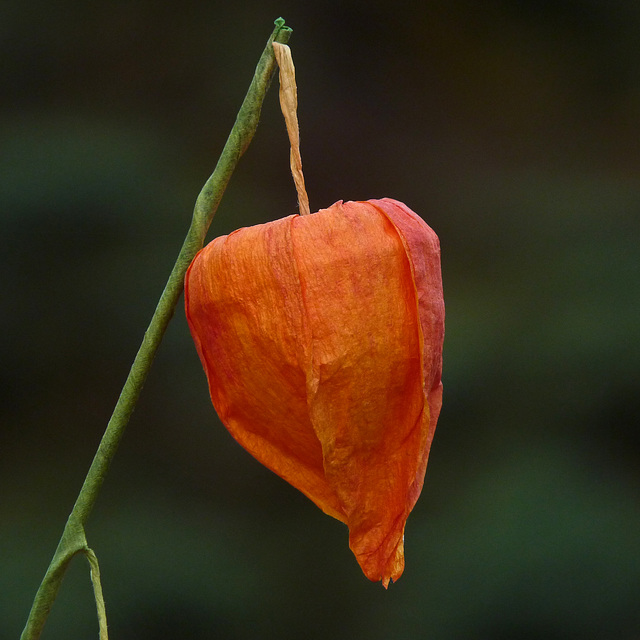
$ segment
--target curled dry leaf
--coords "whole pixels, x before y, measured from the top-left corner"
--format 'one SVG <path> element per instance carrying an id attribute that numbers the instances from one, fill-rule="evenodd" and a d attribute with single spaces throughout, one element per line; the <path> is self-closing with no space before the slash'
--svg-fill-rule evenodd
<path id="1" fill-rule="evenodd" d="M 290 142 L 290 166 L 298 196 L 300 215 L 306 215 L 310 214 L 310 206 L 305 186 L 300 149 L 300 142 L 299 127 L 297 115 L 297 87 L 295 77 L 295 69 L 290 48 L 287 44 L 273 43 L 274 52 L 279 68 L 280 89 L 279 94 L 281 108 L 284 118 Z"/>

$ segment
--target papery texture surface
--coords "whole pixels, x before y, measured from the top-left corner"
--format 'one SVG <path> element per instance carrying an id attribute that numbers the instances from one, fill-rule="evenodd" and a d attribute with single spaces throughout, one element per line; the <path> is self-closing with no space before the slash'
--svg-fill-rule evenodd
<path id="1" fill-rule="evenodd" d="M 349 525 L 350 546 L 367 577 L 387 584 L 401 575 L 404 566 L 403 535 L 406 520 L 419 495 L 442 398 L 441 374 L 444 321 L 439 242 L 434 232 L 409 207 L 390 199 L 339 203 L 309 216 L 294 216 L 240 230 L 212 241 L 197 255 L 186 277 L 186 314 L 209 384 L 212 400 L 220 418 L 235 439 L 264 464 L 312 499 L 322 510 Z"/>

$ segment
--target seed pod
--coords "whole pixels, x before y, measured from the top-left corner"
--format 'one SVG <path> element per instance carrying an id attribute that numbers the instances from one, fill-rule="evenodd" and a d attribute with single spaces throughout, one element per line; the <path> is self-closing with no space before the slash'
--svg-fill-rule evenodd
<path id="1" fill-rule="evenodd" d="M 430 447 L 442 401 L 441 375 L 444 314 L 439 241 L 432 229 L 404 204 L 388 198 L 363 202 L 340 202 L 311 215 L 293 215 L 269 223 L 241 229 L 213 240 L 196 256 L 186 276 L 186 316 L 209 383 L 211 398 L 219 417 L 234 438 L 258 460 L 313 500 L 325 512 L 349 525 L 350 546 L 367 578 L 374 581 L 397 580 L 404 568 L 403 535 L 406 520 L 421 491 Z"/>

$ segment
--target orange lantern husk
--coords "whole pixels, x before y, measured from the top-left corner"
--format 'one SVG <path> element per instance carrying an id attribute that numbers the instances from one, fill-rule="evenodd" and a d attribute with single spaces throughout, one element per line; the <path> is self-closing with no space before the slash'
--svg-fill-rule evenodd
<path id="1" fill-rule="evenodd" d="M 444 314 L 439 241 L 432 229 L 404 204 L 388 198 L 363 202 L 340 202 L 309 216 L 294 215 L 265 224 L 244 228 L 212 241 L 195 258 L 186 276 L 186 316 L 208 380 L 212 401 L 220 419 L 234 438 L 258 460 L 313 500 L 324 512 L 348 524 L 350 546 L 367 578 L 385 584 L 397 580 L 404 570 L 404 525 L 420 493 L 442 399 L 441 375 Z"/>

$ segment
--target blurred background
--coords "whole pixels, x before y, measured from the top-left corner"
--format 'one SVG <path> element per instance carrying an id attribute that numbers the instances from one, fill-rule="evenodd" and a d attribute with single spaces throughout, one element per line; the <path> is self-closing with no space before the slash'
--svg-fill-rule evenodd
<path id="1" fill-rule="evenodd" d="M 421 499 L 406 525 L 406 573 L 387 591 L 365 579 L 347 545 L 347 530 L 246 454 L 222 428 L 210 403 L 205 379 L 179 306 L 90 521 L 87 535 L 100 560 L 111 635 L 115 639 L 277 638 L 401 640 L 640 639 L 640 136 L 640 4 L 632 0 L 450 0 L 381 2 L 204 1 L 7 2 L 0 11 L 0 638 L 17 638 L 188 226 L 195 199 L 218 157 L 276 17 L 287 19 L 297 71 L 303 161 L 312 210 L 343 200 L 392 197 L 406 202 L 441 236 L 447 317 L 443 408 Z M 275 85 L 267 97 L 260 126 L 227 191 L 209 236 L 288 215 L 297 209 L 288 166 L 288 143 Z M 73 563 L 42 637 L 49 640 L 98 637 L 88 569 L 80 558 Z"/>

